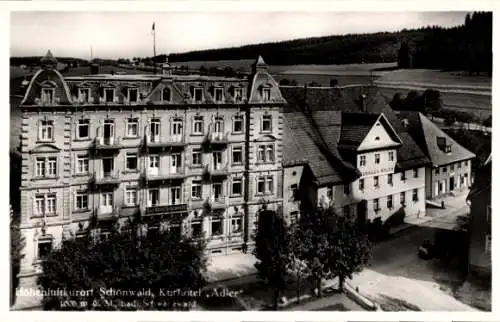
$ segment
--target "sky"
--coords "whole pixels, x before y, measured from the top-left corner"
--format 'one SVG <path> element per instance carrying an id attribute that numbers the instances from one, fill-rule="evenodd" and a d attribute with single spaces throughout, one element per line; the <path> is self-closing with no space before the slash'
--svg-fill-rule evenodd
<path id="1" fill-rule="evenodd" d="M 153 56 L 152 25 L 155 21 L 156 37 L 156 54 L 176 53 L 194 50 L 208 49 L 301 38 L 352 33 L 365 33 L 416 28 L 429 25 L 448 27 L 459 25 L 464 22 L 466 12 L 449 11 L 445 12 L 272 12 L 97 12 L 61 12 L 39 11 L 41 12 L 12 12 L 10 26 L 11 45 L 10 52 L 11 56 L 42 56 L 50 49 L 55 56 L 67 56 L 88 59 L 92 48 L 93 57 L 106 58 L 123 58 Z"/>

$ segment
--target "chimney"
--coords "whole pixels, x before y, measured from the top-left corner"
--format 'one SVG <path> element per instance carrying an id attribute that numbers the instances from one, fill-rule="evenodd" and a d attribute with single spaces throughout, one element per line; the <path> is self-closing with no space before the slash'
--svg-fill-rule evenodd
<path id="1" fill-rule="evenodd" d="M 360 97 L 361 110 L 362 112 L 366 112 L 366 94 L 361 94 Z"/>

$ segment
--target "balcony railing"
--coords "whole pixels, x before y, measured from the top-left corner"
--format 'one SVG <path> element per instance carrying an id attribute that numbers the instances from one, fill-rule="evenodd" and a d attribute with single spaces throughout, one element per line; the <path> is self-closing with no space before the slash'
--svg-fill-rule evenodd
<path id="1" fill-rule="evenodd" d="M 207 165 L 205 168 L 205 172 L 204 170 L 206 176 L 215 177 L 227 176 L 229 174 L 228 165 L 227 163 L 223 164 L 215 164 L 211 166 Z"/>
<path id="2" fill-rule="evenodd" d="M 152 171 L 148 169 L 143 172 L 143 177 L 148 181 L 174 180 L 178 180 L 183 179 L 186 177 L 185 167 L 171 167 L 168 172 L 164 170 L 162 171 Z"/>
<path id="3" fill-rule="evenodd" d="M 181 216 L 181 217 L 187 214 L 188 208 L 188 207 L 187 203 L 176 203 L 178 204 L 156 205 L 150 205 L 145 208 L 145 215 L 148 216 Z"/>
<path id="4" fill-rule="evenodd" d="M 182 147 L 186 145 L 185 138 L 183 134 L 176 135 L 160 136 L 152 136 L 148 134 L 145 138 L 145 146 L 150 148 L 157 147 Z"/>
<path id="5" fill-rule="evenodd" d="M 97 185 L 110 185 L 119 184 L 120 182 L 119 171 L 115 170 L 108 172 L 103 172 L 100 174 L 94 174 L 93 179 L 94 183 Z"/>
<path id="6" fill-rule="evenodd" d="M 95 141 L 95 147 L 98 149 L 102 150 L 111 149 L 115 150 L 116 149 L 120 149 L 121 147 L 120 139 L 116 137 L 104 137 L 100 136 L 102 137 L 97 137 Z"/>
<path id="7" fill-rule="evenodd" d="M 212 209 L 226 209 L 228 206 L 228 202 L 229 200 L 227 196 L 220 196 L 216 198 L 214 195 L 213 197 L 209 198 L 209 201 Z"/>
<path id="8" fill-rule="evenodd" d="M 222 132 L 218 132 L 211 130 L 207 136 L 207 142 L 211 145 L 227 145 L 229 142 L 229 132 L 224 133 Z"/>

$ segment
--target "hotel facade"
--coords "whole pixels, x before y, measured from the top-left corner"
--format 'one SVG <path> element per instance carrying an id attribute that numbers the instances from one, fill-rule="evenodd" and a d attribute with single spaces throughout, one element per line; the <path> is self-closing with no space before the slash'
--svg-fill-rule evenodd
<path id="1" fill-rule="evenodd" d="M 97 218 L 98 235 L 105 239 L 113 223 L 123 224 L 138 214 L 143 218 L 145 231 L 166 229 L 207 239 L 207 252 L 212 255 L 223 255 L 248 251 L 252 246 L 252 234 L 259 210 L 263 208 L 278 210 L 282 204 L 282 110 L 285 103 L 277 84 L 267 71 L 267 66 L 260 57 L 254 64 L 252 73 L 248 79 L 172 74 L 172 66 L 165 62 L 159 75 L 120 75 L 98 74 L 64 78 L 56 69 L 57 62 L 50 52 L 42 60 L 41 69 L 32 78 L 19 109 L 22 114 L 20 151 L 22 156 L 21 195 L 21 230 L 26 240 L 20 275 L 21 281 L 37 275 L 44 257 L 65 238 L 77 238 L 84 235 L 92 221 Z"/>

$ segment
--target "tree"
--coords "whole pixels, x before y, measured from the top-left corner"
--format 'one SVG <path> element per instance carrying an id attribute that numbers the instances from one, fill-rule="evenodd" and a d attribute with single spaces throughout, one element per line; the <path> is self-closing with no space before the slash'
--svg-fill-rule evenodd
<path id="1" fill-rule="evenodd" d="M 279 83 L 280 86 L 289 86 L 290 84 L 290 80 L 286 78 L 284 78 L 280 80 Z"/>
<path id="2" fill-rule="evenodd" d="M 181 303 L 184 309 L 195 299 L 189 291 L 201 289 L 205 284 L 206 259 L 204 253 L 205 245 L 203 241 L 191 239 L 169 231 L 147 232 L 147 228 L 135 219 L 120 230 L 112 234 L 106 239 L 99 238 L 99 232 L 96 228 L 89 230 L 85 238 L 63 240 L 61 246 L 52 252 L 42 264 L 43 272 L 37 281 L 42 290 L 65 289 L 69 292 L 62 294 L 45 294 L 43 300 L 44 310 L 126 310 L 128 306 L 132 310 L 162 310 L 177 309 Z M 127 292 L 110 294 L 102 290 L 127 290 Z M 164 290 L 179 290 L 179 293 L 169 294 Z M 70 305 L 77 300 L 78 306 Z M 84 294 L 83 290 L 91 290 Z"/>
<path id="3" fill-rule="evenodd" d="M 402 69 L 409 68 L 410 68 L 410 52 L 408 43 L 405 40 L 403 43 L 402 41 L 398 54 L 398 67 Z"/>
<path id="4" fill-rule="evenodd" d="M 339 278 L 339 290 L 343 291 L 344 282 L 346 278 L 352 279 L 353 274 L 362 270 L 370 258 L 371 254 L 371 245 L 366 234 L 362 232 L 354 216 L 337 215 L 332 208 L 327 209 L 329 221 L 328 227 L 333 230 L 329 235 L 330 239 L 328 243 L 332 246 L 328 249 L 328 256 L 329 260 L 327 266 L 331 274 Z"/>
<path id="5" fill-rule="evenodd" d="M 401 93 L 397 92 L 399 93 L 394 94 L 392 101 L 389 104 L 392 109 L 397 110 L 403 110 L 404 107 L 402 98 L 401 97 Z"/>
<path id="6" fill-rule="evenodd" d="M 410 91 L 405 99 L 403 103 L 404 107 L 405 110 L 418 111 L 423 113 L 425 112 L 424 107 L 423 97 L 417 92 L 415 91 Z"/>
<path id="7" fill-rule="evenodd" d="M 427 88 L 422 95 L 424 103 L 424 110 L 429 111 L 433 114 L 442 110 L 442 101 L 440 93 L 438 90 L 428 89 Z"/>
<path id="8" fill-rule="evenodd" d="M 208 71 L 208 69 L 203 65 L 201 65 L 199 69 L 200 74 L 202 75 L 206 75 Z"/>
<path id="9" fill-rule="evenodd" d="M 234 71 L 231 67 L 227 66 L 226 68 L 225 66 L 223 73 L 224 71 L 224 76 L 227 77 L 231 77 L 235 76 L 235 72 Z"/>
<path id="10" fill-rule="evenodd" d="M 321 84 L 318 83 L 314 81 L 312 81 L 306 86 L 313 87 L 321 87 Z"/>
<path id="11" fill-rule="evenodd" d="M 258 213 L 258 217 L 257 229 L 254 236 L 255 246 L 253 253 L 257 259 L 255 266 L 258 272 L 258 276 L 273 290 L 273 308 L 277 311 L 278 305 L 278 301 L 280 294 L 286 289 L 286 279 L 290 265 L 290 258 L 289 237 L 284 219 L 274 211 L 263 209 Z"/>
<path id="12" fill-rule="evenodd" d="M 296 292 L 297 302 L 300 302 L 300 297 L 301 295 L 300 290 L 302 286 L 302 282 L 306 280 L 310 275 L 309 268 L 308 270 L 307 264 L 304 260 L 304 255 L 307 250 L 307 246 L 304 244 L 304 240 L 303 231 L 300 225 L 297 221 L 296 223 L 292 223 L 289 227 L 291 258 L 289 265 L 289 270 L 295 273 L 296 285 Z"/>
<path id="13" fill-rule="evenodd" d="M 492 127 L 492 115 L 489 116 L 489 117 L 483 120 L 482 124 L 487 127 Z"/>
<path id="14" fill-rule="evenodd" d="M 12 306 L 15 302 L 15 291 L 17 287 L 19 282 L 18 275 L 20 271 L 21 260 L 24 256 L 22 252 L 25 246 L 25 239 L 20 230 L 20 217 L 18 213 L 17 216 L 11 206 L 9 206 L 10 218 L 10 253 L 11 275 L 11 296 L 10 298 Z"/>

